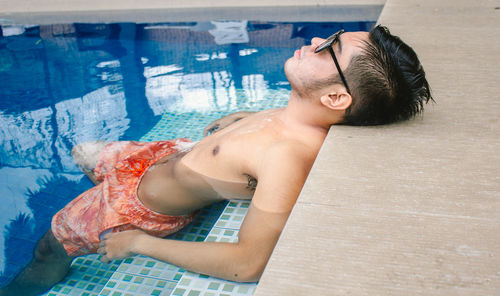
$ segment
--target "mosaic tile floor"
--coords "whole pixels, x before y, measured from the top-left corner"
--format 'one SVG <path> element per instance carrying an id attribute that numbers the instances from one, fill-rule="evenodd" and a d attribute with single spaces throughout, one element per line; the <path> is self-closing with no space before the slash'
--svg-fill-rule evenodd
<path id="1" fill-rule="evenodd" d="M 208 276 L 190 272 L 185 272 L 179 281 L 176 287 L 173 291 L 172 295 L 179 296 L 189 296 L 202 295 L 206 296 L 223 295 L 252 295 L 256 287 L 256 283 L 239 283 L 213 278 Z M 248 201 L 230 201 L 222 213 L 220 217 L 204 241 L 231 242 L 237 242 L 237 237 L 239 229 L 250 204 Z"/>
<path id="2" fill-rule="evenodd" d="M 141 295 L 184 295 L 188 296 L 197 295 L 252 295 L 256 287 L 255 283 L 245 284 L 222 280 L 186 271 L 176 266 L 140 255 L 106 264 L 100 263 L 98 255 L 89 255 L 75 259 L 70 273 L 64 281 L 44 295 L 53 296 L 69 295 L 73 296 L 80 295 L 85 296 L 110 295 L 114 296 Z M 189 241 L 207 241 L 236 242 L 238 232 L 249 205 L 249 201 L 231 201 L 216 204 L 202 210 L 193 223 L 177 233 L 168 238 Z"/>
<path id="3" fill-rule="evenodd" d="M 94 254 L 77 258 L 72 262 L 72 267 L 69 274 L 64 281 L 56 285 L 48 292 L 43 295 L 54 296 L 66 295 L 77 296 L 94 296 L 98 295 L 121 263 L 121 260 L 116 260 L 107 265 L 98 260 L 99 255 Z"/>

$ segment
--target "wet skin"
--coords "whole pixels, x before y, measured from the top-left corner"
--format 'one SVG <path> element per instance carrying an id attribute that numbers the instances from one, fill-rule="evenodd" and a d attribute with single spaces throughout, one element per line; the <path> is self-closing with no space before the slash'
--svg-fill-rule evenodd
<path id="1" fill-rule="evenodd" d="M 145 172 L 138 189 L 138 196 L 145 206 L 159 213 L 171 215 L 185 215 L 214 202 L 226 199 L 251 199 L 255 190 L 257 180 L 255 165 L 259 161 L 260 149 L 266 149 L 287 136 L 280 133 L 282 122 L 275 117 L 281 109 L 274 109 L 249 116 L 205 138 L 199 142 L 189 151 L 166 156 Z"/>

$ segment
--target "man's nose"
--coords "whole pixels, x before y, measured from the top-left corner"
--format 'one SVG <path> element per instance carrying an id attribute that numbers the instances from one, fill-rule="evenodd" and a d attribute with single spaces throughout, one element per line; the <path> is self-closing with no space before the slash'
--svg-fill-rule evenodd
<path id="1" fill-rule="evenodd" d="M 311 41 L 312 42 L 310 43 L 316 47 L 323 43 L 326 39 L 321 38 L 317 37 L 313 37 Z"/>

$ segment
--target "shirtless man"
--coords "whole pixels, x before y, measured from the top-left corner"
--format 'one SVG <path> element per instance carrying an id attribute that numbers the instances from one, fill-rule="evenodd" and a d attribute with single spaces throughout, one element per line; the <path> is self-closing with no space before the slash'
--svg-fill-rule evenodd
<path id="1" fill-rule="evenodd" d="M 237 243 L 191 242 L 162 239 L 160 234 L 142 227 L 113 228 L 108 234 L 98 233 L 90 246 L 79 250 L 84 253 L 97 250 L 104 262 L 136 254 L 143 254 L 200 273 L 231 280 L 249 282 L 258 280 L 270 256 L 331 125 L 336 124 L 381 124 L 407 119 L 422 111 L 423 104 L 432 99 L 423 69 L 414 52 L 398 38 L 391 35 L 386 28 L 378 26 L 370 32 L 337 33 L 327 39 L 313 38 L 311 45 L 302 47 L 285 63 L 285 72 L 292 88 L 288 104 L 285 108 L 253 113 L 236 113 L 212 123 L 205 131 L 216 131 L 191 147 L 160 157 L 146 149 L 145 164 L 129 157 L 113 154 L 120 163 L 107 169 L 101 168 L 97 156 L 105 149 L 103 143 L 88 143 L 77 146 L 73 153 L 76 161 L 97 185 L 94 189 L 113 182 L 119 185 L 130 181 L 119 173 L 126 166 L 136 169 L 145 166 L 136 184 L 136 198 L 149 214 L 168 219 L 173 217 L 172 231 L 184 225 L 196 210 L 215 202 L 226 199 L 251 199 L 251 204 L 239 232 Z M 86 231 L 87 224 L 107 224 L 97 214 L 85 221 L 91 210 L 80 210 L 80 204 L 69 204 L 65 209 L 78 211 L 77 214 L 56 214 L 51 228 L 38 244 L 33 261 L 0 294 L 5 295 L 29 295 L 39 293 L 49 288 L 64 277 L 74 256 L 69 250 L 81 248 L 70 238 L 63 238 L 61 227 L 80 214 L 83 221 L 78 226 Z M 118 171 L 117 175 L 96 176 L 93 172 L 103 170 Z M 110 196 L 100 207 L 115 203 L 115 196 Z M 113 219 L 123 220 L 130 219 L 128 214 Z"/>

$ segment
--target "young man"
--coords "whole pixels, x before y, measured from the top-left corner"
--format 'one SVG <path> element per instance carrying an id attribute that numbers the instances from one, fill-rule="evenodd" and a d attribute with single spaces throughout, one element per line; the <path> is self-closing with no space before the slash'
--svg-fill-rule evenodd
<path id="1" fill-rule="evenodd" d="M 184 139 L 149 143 L 125 142 L 104 143 L 97 142 L 78 145 L 73 152 L 75 160 L 97 186 L 82 194 L 54 216 L 51 228 L 38 244 L 33 261 L 0 294 L 5 295 L 28 295 L 42 292 L 63 278 L 74 256 L 98 252 L 104 262 L 136 254 L 147 255 L 193 271 L 235 281 L 257 281 L 261 275 L 331 125 L 336 124 L 364 125 L 389 123 L 409 118 L 423 110 L 423 104 L 432 99 L 424 71 L 413 50 L 383 27 L 378 26 L 370 32 L 336 33 L 327 39 L 313 38 L 311 45 L 302 47 L 285 63 L 285 72 L 292 88 L 289 102 L 286 108 L 270 110 L 257 113 L 237 113 L 214 122 L 204 131 L 213 133 L 194 145 Z M 253 200 L 240 230 L 237 243 L 188 242 L 169 240 L 160 238 L 177 230 L 190 222 L 197 210 L 211 203 L 230 198 Z"/>

